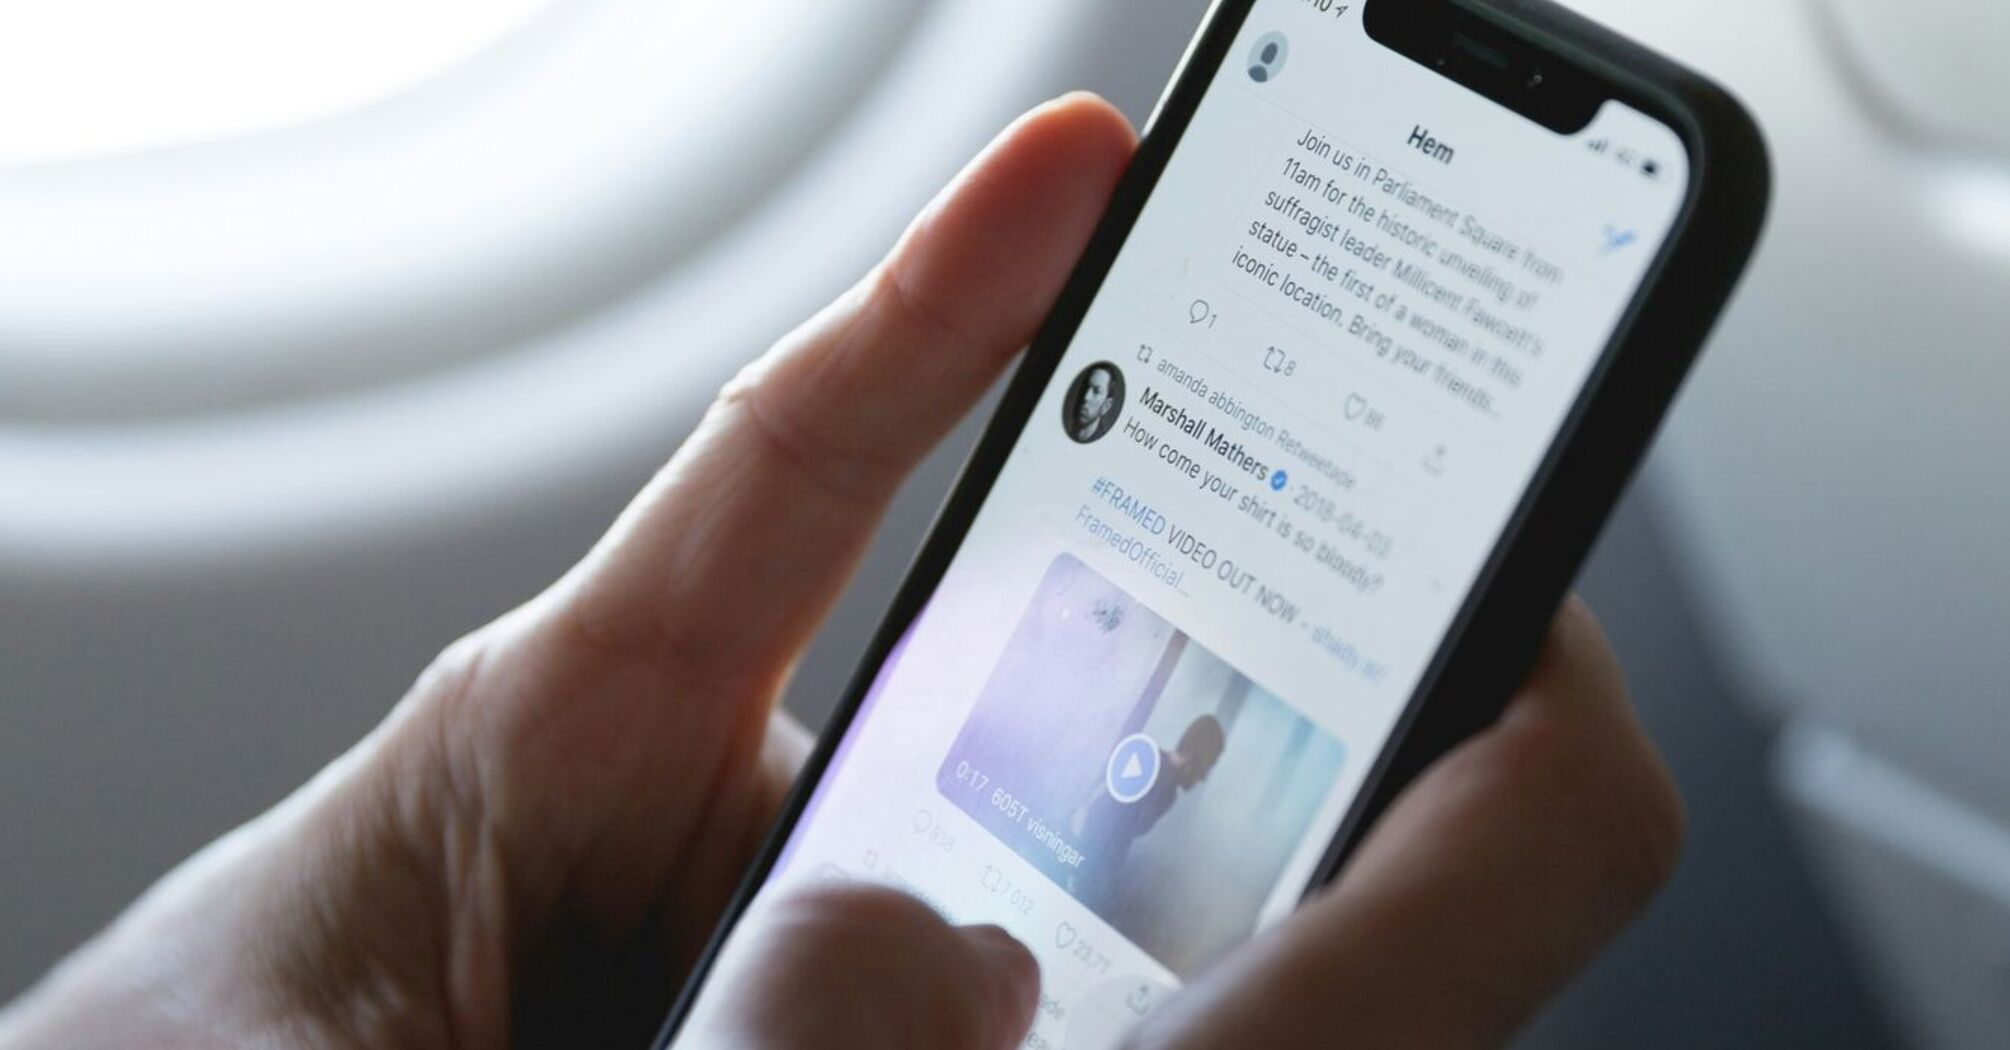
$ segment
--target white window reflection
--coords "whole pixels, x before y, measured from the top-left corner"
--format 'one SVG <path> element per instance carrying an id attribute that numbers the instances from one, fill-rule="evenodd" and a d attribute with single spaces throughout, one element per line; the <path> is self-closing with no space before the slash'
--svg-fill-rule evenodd
<path id="1" fill-rule="evenodd" d="M 398 93 L 465 60 L 520 27 L 552 0 L 0 0 L 0 166 L 97 156 L 261 132 L 338 113 Z"/>

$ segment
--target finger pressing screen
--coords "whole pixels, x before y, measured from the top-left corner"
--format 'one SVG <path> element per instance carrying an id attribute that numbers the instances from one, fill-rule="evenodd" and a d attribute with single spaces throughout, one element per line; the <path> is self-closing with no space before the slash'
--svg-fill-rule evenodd
<path id="1" fill-rule="evenodd" d="M 692 1045 L 734 1047 L 743 1050 L 916 1050 L 1006 1050 L 1019 1044 L 1031 1023 L 1039 986 L 1038 966 L 1029 951 L 996 926 L 951 927 L 920 901 L 886 888 L 837 884 L 766 899 L 750 913 L 708 982 L 715 991 L 702 1000 L 683 1030 Z"/>

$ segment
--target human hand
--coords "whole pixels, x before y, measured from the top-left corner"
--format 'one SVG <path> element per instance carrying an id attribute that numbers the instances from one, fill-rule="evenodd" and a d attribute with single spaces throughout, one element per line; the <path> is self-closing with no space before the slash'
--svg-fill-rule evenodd
<path id="1" fill-rule="evenodd" d="M 775 712 L 776 691 L 847 578 L 899 481 L 989 387 L 1048 311 L 1133 149 L 1130 126 L 1104 103 L 1073 97 L 1039 109 L 1011 128 L 922 214 L 882 266 L 729 383 L 696 431 L 581 564 L 539 597 L 447 649 L 379 728 L 289 800 L 190 859 L 0 1020 L 0 1045 L 119 1045 L 630 1046 L 645 1044 L 763 834 L 806 749 L 802 730 Z"/>
<path id="2" fill-rule="evenodd" d="M 1372 831 L 1339 880 L 1284 923 L 1245 945 L 1171 999 L 1125 1044 L 1132 1050 L 1207 1050 L 1250 1047 L 1466 1048 L 1499 1046 L 1645 904 L 1671 871 L 1679 847 L 1683 814 L 1665 770 L 1633 719 L 1615 660 L 1588 611 L 1573 598 L 1558 615 L 1537 665 L 1498 723 L 1454 750 L 1411 786 Z M 1007 1048 L 1021 1043 L 1038 991 L 1025 961 L 1003 951 L 975 957 L 926 908 L 880 890 L 880 899 L 782 900 L 749 916 L 711 978 L 713 1000 L 689 1022 L 690 1045 L 783 1048 L 855 1045 Z M 934 1024 L 966 1037 L 938 1042 L 896 1034 L 925 1001 L 955 1014 Z M 831 1034 L 871 1031 L 878 1041 L 842 1042 Z"/>
<path id="3" fill-rule="evenodd" d="M 806 748 L 801 730 L 773 710 L 779 685 L 851 570 L 897 482 L 983 392 L 1048 310 L 1132 149 L 1130 129 L 1103 104 L 1074 97 L 1040 109 L 1010 129 L 927 210 L 881 267 L 732 382 L 692 437 L 582 563 L 543 595 L 447 650 L 377 730 L 286 802 L 192 858 L 0 1019 L 0 1045 L 643 1046 L 757 844 Z M 1506 719 L 1419 783 L 1376 832 L 1339 887 L 1181 996 L 1142 1040 L 1168 1046 L 1301 1042 L 1485 1041 L 1504 1032 L 1620 924 L 1664 873 L 1678 819 L 1663 773 L 1631 722 L 1602 646 L 1568 612 L 1549 657 Z M 848 889 L 766 903 L 762 927 L 787 934 L 737 939 L 716 975 L 733 992 L 692 1027 L 699 1040 L 741 1046 L 1008 1046 L 1021 1039 L 1035 993 L 1029 955 L 992 929 L 953 930 L 920 906 L 882 891 Z"/>

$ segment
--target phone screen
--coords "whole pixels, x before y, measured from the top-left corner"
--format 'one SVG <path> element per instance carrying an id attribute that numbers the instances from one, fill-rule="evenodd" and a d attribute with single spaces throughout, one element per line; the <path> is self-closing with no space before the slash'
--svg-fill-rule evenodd
<path id="1" fill-rule="evenodd" d="M 1608 99 L 1580 129 L 1562 134 L 1383 46 L 1363 31 L 1358 5 L 1316 0 L 1259 0 L 1250 11 L 936 591 L 884 662 L 761 891 L 807 879 L 872 879 L 915 893 L 955 922 L 998 922 L 1027 944 L 1043 964 L 1042 1003 L 1028 1047 L 1110 1046 L 1171 990 L 1296 905 L 1603 352 L 1685 201 L 1690 163 L 1678 134 L 1644 113 Z"/>

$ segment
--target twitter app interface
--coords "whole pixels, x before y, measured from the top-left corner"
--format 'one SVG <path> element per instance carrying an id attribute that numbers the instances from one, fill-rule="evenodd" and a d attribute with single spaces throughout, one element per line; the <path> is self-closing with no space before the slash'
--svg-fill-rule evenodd
<path id="1" fill-rule="evenodd" d="M 1258 2 L 939 588 L 886 662 L 764 890 L 809 880 L 871 880 L 913 892 L 955 922 L 998 922 L 1041 959 L 1044 991 L 1027 1047 L 1109 1047 L 1183 982 L 1292 909 L 1677 215 L 1686 191 L 1689 159 L 1674 132 L 1636 110 L 1608 102 L 1582 132 L 1562 136 L 1424 69 L 1365 36 L 1356 5 L 1321 0 Z"/>

